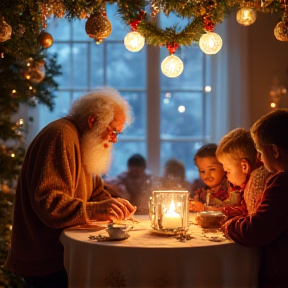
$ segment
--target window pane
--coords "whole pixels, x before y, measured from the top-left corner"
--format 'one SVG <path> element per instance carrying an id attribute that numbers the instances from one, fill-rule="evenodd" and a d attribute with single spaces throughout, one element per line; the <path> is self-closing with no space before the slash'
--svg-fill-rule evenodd
<path id="1" fill-rule="evenodd" d="M 130 156 L 136 153 L 138 153 L 142 155 L 146 158 L 146 145 L 144 141 L 138 142 L 121 142 L 121 140 L 120 139 L 119 143 L 115 144 L 113 151 L 113 159 L 111 168 L 108 174 L 106 175 L 109 177 L 115 176 L 122 172 L 124 172 L 127 168 L 127 161 Z"/>
<path id="2" fill-rule="evenodd" d="M 186 180 L 191 182 L 195 179 L 199 177 L 198 172 L 198 170 L 194 163 L 194 156 L 196 152 L 203 144 L 202 142 L 168 142 L 164 141 L 166 142 L 161 142 L 161 157 L 160 161 L 161 165 L 161 175 L 163 175 L 164 170 L 164 166 L 167 160 L 171 158 L 175 158 L 180 161 L 185 165 L 186 171 Z"/>
<path id="3" fill-rule="evenodd" d="M 160 123 L 161 139 L 173 138 L 176 136 L 181 137 L 182 136 L 190 137 L 194 136 L 202 137 L 203 129 L 203 110 L 202 93 L 188 92 L 175 92 L 171 93 L 167 92 L 168 93 L 161 93 L 161 119 Z"/>
<path id="4" fill-rule="evenodd" d="M 107 16 L 109 19 L 112 25 L 112 32 L 107 39 L 108 40 L 122 40 L 122 45 L 127 32 L 128 34 L 131 30 L 130 26 L 126 25 L 126 24 L 117 14 L 117 8 L 116 4 L 112 4 L 114 5 L 106 5 Z"/>
<path id="5" fill-rule="evenodd" d="M 140 51 L 136 53 L 131 52 L 126 49 L 123 43 L 107 43 L 107 85 L 110 86 L 119 88 L 144 89 L 146 85 L 146 51 L 145 47 Z"/>
<path id="6" fill-rule="evenodd" d="M 80 97 L 88 93 L 88 90 L 81 90 L 83 91 L 79 91 L 75 92 L 77 91 L 72 91 L 73 96 L 72 97 L 72 101 L 74 101 L 78 99 Z"/>
<path id="7" fill-rule="evenodd" d="M 80 19 L 76 19 L 71 21 L 72 31 L 72 40 L 75 41 L 93 41 L 93 39 L 88 36 L 85 30 L 85 26 L 87 19 L 79 20 Z"/>
<path id="8" fill-rule="evenodd" d="M 57 64 L 61 64 L 61 69 L 60 71 L 62 74 L 56 77 L 55 76 L 55 81 L 60 85 L 58 86 L 62 88 L 60 89 L 70 88 L 71 86 L 72 72 L 72 68 L 70 59 L 71 55 L 71 50 L 69 45 L 60 43 L 54 43 L 49 49 L 49 53 L 53 53 L 51 54 L 57 53 Z"/>
<path id="9" fill-rule="evenodd" d="M 68 92 L 59 92 L 58 90 L 57 95 L 57 104 L 52 112 L 50 111 L 48 107 L 43 105 L 39 105 L 39 122 L 41 123 L 40 128 L 41 129 L 49 123 L 62 117 L 66 116 L 69 110 L 71 101 L 70 100 L 70 93 Z"/>
<path id="10" fill-rule="evenodd" d="M 51 17 L 47 22 L 47 27 L 46 31 L 52 35 L 55 43 L 55 41 L 66 41 L 70 40 L 71 31 L 71 27 L 69 24 L 68 20 L 64 18 L 55 18 Z M 51 47 L 52 47 L 55 45 L 53 44 Z M 49 52 L 50 50 L 52 48 L 49 48 Z"/>
<path id="11" fill-rule="evenodd" d="M 85 43 L 74 43 L 72 51 L 73 51 L 73 85 L 74 89 L 80 89 L 88 86 L 88 70 L 87 66 L 88 58 L 87 59 L 88 51 L 88 45 Z"/>
<path id="12" fill-rule="evenodd" d="M 122 96 L 126 99 L 132 108 L 133 112 L 133 116 L 134 120 L 132 124 L 128 127 L 125 130 L 122 136 L 126 138 L 133 137 L 143 137 L 143 139 L 146 135 L 146 95 L 145 93 L 137 92 L 120 92 Z"/>
<path id="13" fill-rule="evenodd" d="M 205 114 L 206 116 L 204 120 L 205 120 L 205 137 L 208 138 L 210 137 L 211 133 L 210 128 L 211 130 L 211 123 L 210 125 L 211 120 L 210 118 L 211 112 L 210 93 L 206 93 L 205 95 L 206 99 L 205 104 Z"/>
<path id="14" fill-rule="evenodd" d="M 91 79 L 91 87 L 92 89 L 96 87 L 103 86 L 104 84 L 104 62 L 103 58 L 104 48 L 104 43 L 97 45 L 95 43 L 91 43 L 90 45 L 91 57 L 91 73 L 90 71 Z"/>

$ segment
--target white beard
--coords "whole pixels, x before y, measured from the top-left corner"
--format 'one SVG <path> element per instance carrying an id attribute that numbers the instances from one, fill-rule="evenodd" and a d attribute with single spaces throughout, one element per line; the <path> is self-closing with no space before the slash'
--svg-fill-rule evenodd
<path id="1" fill-rule="evenodd" d="M 113 145 L 107 141 L 103 141 L 99 135 L 96 131 L 88 131 L 83 134 L 81 138 L 81 148 L 82 164 L 84 167 L 85 171 L 89 173 L 89 174 L 93 174 L 101 176 L 109 171 L 111 165 L 112 157 L 112 151 Z M 108 146 L 106 149 L 103 144 L 107 144 Z"/>

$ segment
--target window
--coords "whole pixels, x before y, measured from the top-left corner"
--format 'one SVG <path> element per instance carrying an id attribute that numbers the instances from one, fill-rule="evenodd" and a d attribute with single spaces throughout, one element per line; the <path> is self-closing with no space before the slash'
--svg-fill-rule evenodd
<path id="1" fill-rule="evenodd" d="M 209 73 L 210 67 L 210 60 L 195 44 L 190 47 L 182 47 L 176 53 L 184 63 L 184 71 L 178 78 L 167 78 L 160 70 L 161 62 L 168 54 L 166 47 L 157 48 L 145 46 L 140 52 L 134 53 L 127 50 L 123 44 L 124 36 L 131 31 L 129 27 L 124 25 L 119 17 L 115 16 L 117 8 L 113 5 L 107 5 L 107 14 L 112 24 L 113 29 L 111 35 L 98 46 L 93 39 L 88 37 L 85 31 L 85 20 L 77 20 L 70 22 L 64 19 L 51 20 L 46 30 L 54 37 L 54 43 L 48 51 L 58 53 L 58 61 L 62 66 L 62 75 L 56 79 L 59 84 L 58 98 L 53 112 L 49 112 L 46 107 L 40 107 L 39 118 L 39 130 L 52 121 L 66 115 L 71 103 L 80 96 L 100 86 L 111 86 L 118 90 L 129 102 L 134 112 L 134 123 L 124 131 L 115 147 L 113 164 L 108 176 L 113 176 L 126 169 L 126 163 L 129 156 L 135 153 L 139 153 L 146 157 L 148 162 L 148 167 L 155 175 L 162 175 L 165 162 L 172 157 L 177 158 L 186 165 L 186 179 L 190 181 L 199 176 L 193 161 L 195 152 L 205 142 L 210 142 L 210 98 L 204 87 L 210 85 Z M 161 25 L 167 24 L 167 18 L 160 16 Z"/>

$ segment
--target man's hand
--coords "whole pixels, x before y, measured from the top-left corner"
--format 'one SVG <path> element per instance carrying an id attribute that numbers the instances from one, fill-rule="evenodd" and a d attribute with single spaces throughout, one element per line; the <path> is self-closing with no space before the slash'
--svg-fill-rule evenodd
<path id="1" fill-rule="evenodd" d="M 117 219 L 119 220 L 123 220 L 127 218 L 132 216 L 135 212 L 137 208 L 133 206 L 132 206 L 130 202 L 124 199 L 120 198 L 112 198 L 102 201 L 97 202 L 97 207 L 94 212 L 94 216 L 95 220 L 101 221 Z"/>

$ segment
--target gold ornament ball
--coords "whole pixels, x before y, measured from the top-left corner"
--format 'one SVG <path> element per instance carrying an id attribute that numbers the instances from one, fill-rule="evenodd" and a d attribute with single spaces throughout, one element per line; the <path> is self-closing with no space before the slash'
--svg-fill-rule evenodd
<path id="1" fill-rule="evenodd" d="M 85 30 L 88 36 L 98 41 L 99 41 L 106 38 L 111 34 L 112 30 L 112 26 L 107 16 L 104 16 L 102 12 L 100 13 L 93 13 L 87 20 L 85 26 Z"/>
<path id="2" fill-rule="evenodd" d="M 1 16 L 0 23 L 0 42 L 4 42 L 10 39 L 12 34 L 12 30 L 11 26 L 6 23 L 3 16 L 2 18 Z"/>
<path id="3" fill-rule="evenodd" d="M 41 46 L 46 49 L 47 48 L 51 47 L 54 41 L 52 36 L 48 33 L 44 31 L 40 33 L 38 37 L 38 41 Z"/>
<path id="4" fill-rule="evenodd" d="M 277 40 L 282 41 L 288 41 L 288 23 L 287 23 L 283 21 L 282 21 L 280 22 L 279 22 L 276 26 L 274 30 L 274 34 Z"/>

